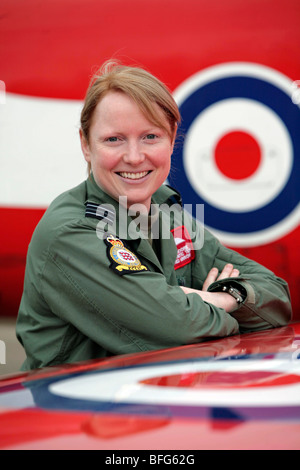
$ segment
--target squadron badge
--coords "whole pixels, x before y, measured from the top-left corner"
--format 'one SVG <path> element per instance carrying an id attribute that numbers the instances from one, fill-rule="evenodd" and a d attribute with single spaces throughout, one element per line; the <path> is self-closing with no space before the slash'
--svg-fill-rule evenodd
<path id="1" fill-rule="evenodd" d="M 129 274 L 142 271 L 148 271 L 148 268 L 142 264 L 135 254 L 128 249 L 121 240 L 111 235 L 108 235 L 105 240 L 107 247 L 107 255 L 111 263 L 110 268 L 114 270 L 117 274 L 121 275 L 125 274 Z"/>

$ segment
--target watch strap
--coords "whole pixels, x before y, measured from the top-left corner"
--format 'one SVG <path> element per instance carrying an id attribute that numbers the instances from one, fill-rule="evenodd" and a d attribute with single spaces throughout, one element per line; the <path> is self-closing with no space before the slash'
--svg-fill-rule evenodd
<path id="1" fill-rule="evenodd" d="M 227 293 L 234 297 L 237 303 L 239 304 L 243 302 L 244 301 L 244 297 L 243 297 L 241 292 L 236 288 L 229 285 L 225 285 L 222 287 L 222 291 Z"/>

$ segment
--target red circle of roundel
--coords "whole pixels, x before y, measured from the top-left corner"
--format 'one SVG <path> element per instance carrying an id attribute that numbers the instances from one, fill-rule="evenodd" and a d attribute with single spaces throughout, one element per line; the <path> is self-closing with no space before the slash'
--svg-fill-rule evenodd
<path id="1" fill-rule="evenodd" d="M 216 145 L 214 155 L 216 164 L 218 168 L 226 177 L 237 180 L 245 179 L 253 175 L 260 165 L 261 159 L 261 150 L 256 140 L 248 133 L 241 131 L 234 131 L 223 135 Z"/>
<path id="2" fill-rule="evenodd" d="M 257 371 L 234 372 L 216 371 L 206 371 L 204 372 L 194 372 L 181 374 L 177 374 L 161 377 L 155 377 L 141 381 L 141 383 L 149 385 L 155 385 L 161 387 L 175 387 L 209 389 L 222 388 L 220 389 L 237 388 L 250 388 L 269 387 L 295 384 L 300 382 L 300 375 L 281 373 L 283 372 Z"/>

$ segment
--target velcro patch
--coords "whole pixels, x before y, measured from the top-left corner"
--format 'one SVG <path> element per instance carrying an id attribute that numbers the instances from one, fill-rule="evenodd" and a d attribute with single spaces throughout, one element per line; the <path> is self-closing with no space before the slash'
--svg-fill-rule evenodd
<path id="1" fill-rule="evenodd" d="M 195 253 L 194 251 L 192 242 L 188 231 L 185 226 L 180 226 L 171 230 L 177 249 L 177 255 L 176 260 L 174 266 L 175 271 L 180 268 L 193 261 L 195 257 Z"/>

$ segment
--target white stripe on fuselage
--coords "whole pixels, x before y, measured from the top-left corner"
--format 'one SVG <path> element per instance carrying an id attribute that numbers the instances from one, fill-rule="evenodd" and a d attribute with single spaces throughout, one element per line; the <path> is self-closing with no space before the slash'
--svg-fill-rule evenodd
<path id="1" fill-rule="evenodd" d="M 87 175 L 86 164 L 80 148 L 79 132 L 80 114 L 82 102 L 78 101 L 32 97 L 6 93 L 5 102 L 0 105 L 0 206 L 35 207 L 46 207 L 57 195 L 81 182 Z"/>

